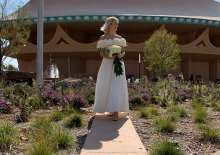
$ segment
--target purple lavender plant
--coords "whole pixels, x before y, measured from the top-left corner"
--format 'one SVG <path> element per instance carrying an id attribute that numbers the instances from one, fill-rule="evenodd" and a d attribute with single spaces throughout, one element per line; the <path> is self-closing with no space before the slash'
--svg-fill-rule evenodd
<path id="1" fill-rule="evenodd" d="M 44 88 L 42 92 L 42 97 L 47 103 L 48 101 L 50 105 L 58 105 L 60 102 L 60 94 L 55 90 L 49 87 L 45 88 Z"/>
<path id="2" fill-rule="evenodd" d="M 0 99 L 0 113 L 8 114 L 12 112 L 12 107 L 10 103 L 4 100 Z"/>
<path id="3" fill-rule="evenodd" d="M 64 100 L 65 104 L 67 104 L 74 108 L 80 109 L 81 108 L 86 106 L 86 102 L 84 98 L 82 96 L 78 95 L 70 94 L 72 95 L 68 95 L 64 96 Z"/>
<path id="4" fill-rule="evenodd" d="M 177 89 L 177 94 L 179 99 L 183 101 L 187 99 L 193 98 L 192 97 L 192 91 L 190 90 L 179 89 L 178 91 Z"/>
<path id="5" fill-rule="evenodd" d="M 142 98 L 145 102 L 149 102 L 151 99 L 151 97 L 149 93 L 147 92 L 146 92 L 142 94 Z"/>

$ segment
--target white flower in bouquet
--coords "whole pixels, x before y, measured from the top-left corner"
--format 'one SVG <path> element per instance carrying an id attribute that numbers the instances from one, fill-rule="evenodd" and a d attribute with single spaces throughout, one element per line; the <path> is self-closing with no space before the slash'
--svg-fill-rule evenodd
<path id="1" fill-rule="evenodd" d="M 115 54 L 120 54 L 122 49 L 122 47 L 117 45 L 112 45 L 108 47 L 109 51 L 109 57 L 112 57 L 114 53 Z"/>

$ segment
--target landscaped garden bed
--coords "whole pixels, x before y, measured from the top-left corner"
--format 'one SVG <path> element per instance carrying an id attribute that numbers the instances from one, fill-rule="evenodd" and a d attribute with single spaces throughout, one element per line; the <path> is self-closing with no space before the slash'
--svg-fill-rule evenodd
<path id="1" fill-rule="evenodd" d="M 41 155 L 60 154 L 64 155 L 75 154 L 79 154 L 86 137 L 90 121 L 93 114 L 91 111 L 87 110 L 91 103 L 94 88 L 94 83 L 88 79 L 84 80 L 62 81 L 55 84 L 49 83 L 40 91 L 35 87 L 31 87 L 25 84 L 14 84 L 8 85 L 1 83 L 0 115 L 0 150 L 1 154 L 20 154 Z M 91 90 L 87 89 L 91 87 Z"/>
<path id="2" fill-rule="evenodd" d="M 136 86 L 136 90 L 144 90 L 140 96 L 135 98 L 137 107 L 134 107 L 131 113 L 131 118 L 135 128 L 146 148 L 152 155 L 161 155 L 162 152 L 166 152 L 170 155 L 184 154 L 188 155 L 192 154 L 199 155 L 210 155 L 220 149 L 220 86 L 214 83 L 200 84 L 192 84 L 184 82 L 170 81 L 162 80 L 152 85 L 148 83 L 145 89 L 143 83 Z"/>
<path id="3" fill-rule="evenodd" d="M 70 79 L 53 83 L 49 83 L 40 91 L 34 87 L 21 84 L 15 84 L 9 85 L 1 84 L 0 117 L 1 122 L 0 127 L 0 152 L 10 152 L 10 154 L 24 154 L 37 155 L 43 152 L 45 154 L 60 154 L 64 155 L 73 154 L 79 154 L 86 137 L 90 122 L 93 115 L 92 108 L 94 101 L 95 81 L 86 78 L 80 79 Z M 157 82 L 150 82 L 143 78 L 139 83 L 132 83 L 128 84 L 129 89 L 130 115 L 132 121 L 139 135 L 147 150 L 153 155 L 160 155 L 160 152 L 168 151 L 171 155 L 176 154 L 193 154 L 200 155 L 211 154 L 220 149 L 219 137 L 220 123 L 220 86 L 214 83 L 202 84 L 192 84 L 188 82 L 172 80 L 160 80 Z"/>

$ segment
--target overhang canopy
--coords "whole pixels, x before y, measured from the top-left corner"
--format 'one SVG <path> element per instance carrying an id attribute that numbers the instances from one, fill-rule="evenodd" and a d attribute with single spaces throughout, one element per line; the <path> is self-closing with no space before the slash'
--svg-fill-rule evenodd
<path id="1" fill-rule="evenodd" d="M 45 0 L 45 22 L 55 22 L 88 21 L 86 22 L 95 21 L 102 21 L 108 16 L 113 15 L 119 17 L 121 21 L 159 22 L 160 23 L 173 23 L 194 24 L 216 26 L 220 26 L 220 3 L 213 0 L 176 0 L 134 0 L 94 0 L 90 1 L 86 0 Z M 30 0 L 23 8 L 34 20 L 36 23 L 37 19 L 37 4 L 38 0 Z"/>
<path id="2" fill-rule="evenodd" d="M 62 16 L 85 15 L 136 15 L 147 16 L 151 15 L 164 16 L 192 17 L 197 18 L 211 19 L 220 20 L 220 3 L 213 0 L 171 0 L 94 0 L 90 1 L 86 0 L 45 0 L 45 16 L 49 17 L 50 16 Z M 38 0 L 32 0 L 24 6 L 24 7 L 32 17 L 37 17 L 37 4 Z"/>

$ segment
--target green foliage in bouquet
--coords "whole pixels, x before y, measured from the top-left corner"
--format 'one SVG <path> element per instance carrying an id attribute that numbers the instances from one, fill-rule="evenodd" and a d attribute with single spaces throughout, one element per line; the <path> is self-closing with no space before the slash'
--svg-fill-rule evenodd
<path id="1" fill-rule="evenodd" d="M 116 75 L 116 77 L 122 75 L 123 73 L 122 62 L 122 58 L 120 58 L 117 56 L 116 56 L 113 62 L 114 66 L 114 71 Z M 110 51 L 109 48 L 98 48 L 98 52 L 104 57 L 111 58 L 109 55 Z"/>
<path id="2" fill-rule="evenodd" d="M 113 62 L 114 66 L 114 71 L 116 75 L 116 77 L 122 75 L 123 73 L 122 63 L 122 59 L 117 57 L 116 57 Z"/>
<path id="3" fill-rule="evenodd" d="M 100 54 L 101 55 L 104 57 L 109 57 L 109 52 L 111 51 L 107 48 L 98 48 L 98 51 Z"/>

